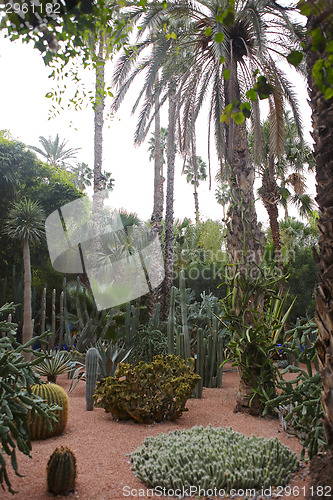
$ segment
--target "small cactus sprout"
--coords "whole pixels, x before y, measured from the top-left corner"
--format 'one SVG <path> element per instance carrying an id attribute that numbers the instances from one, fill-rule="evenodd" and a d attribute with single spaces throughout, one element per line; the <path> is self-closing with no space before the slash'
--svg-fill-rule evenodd
<path id="1" fill-rule="evenodd" d="M 74 453 L 69 448 L 61 446 L 60 448 L 56 448 L 50 457 L 47 466 L 47 479 L 48 491 L 57 495 L 68 495 L 69 493 L 74 491 L 76 475 L 76 459 Z"/>

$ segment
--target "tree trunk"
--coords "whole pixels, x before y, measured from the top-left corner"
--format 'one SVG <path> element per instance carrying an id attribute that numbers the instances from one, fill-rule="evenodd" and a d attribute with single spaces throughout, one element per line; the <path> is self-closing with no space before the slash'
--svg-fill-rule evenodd
<path id="1" fill-rule="evenodd" d="M 279 197 L 278 186 L 275 179 L 273 163 L 273 157 L 270 155 L 269 164 L 270 162 L 269 168 L 264 171 L 262 178 L 262 200 L 268 215 L 272 235 L 275 259 L 276 257 L 279 269 L 284 275 L 284 268 L 282 255 L 280 234 L 278 218 L 278 203 Z"/>
<path id="2" fill-rule="evenodd" d="M 195 178 L 194 188 L 194 192 L 193 193 L 194 197 L 195 211 L 195 218 L 196 224 L 199 224 L 200 220 L 199 215 L 199 204 L 197 188 L 197 182 Z"/>
<path id="3" fill-rule="evenodd" d="M 23 311 L 23 317 L 22 340 L 22 344 L 24 344 L 31 340 L 33 336 L 32 316 L 31 297 L 32 299 L 31 288 L 31 269 L 30 252 L 28 236 L 23 239 L 23 252 L 24 274 L 24 288 Z M 24 358 L 26 361 L 30 361 L 31 355 L 30 353 L 23 353 Z"/>
<path id="4" fill-rule="evenodd" d="M 162 316 L 164 320 L 168 317 L 170 305 L 170 297 L 173 281 L 174 259 L 173 229 L 174 217 L 174 186 L 175 164 L 175 137 L 176 115 L 176 108 L 175 91 L 171 90 L 169 95 L 168 128 L 167 159 L 167 181 L 166 204 L 165 227 L 165 260 L 164 264 L 165 268 L 165 272 L 163 306 Z"/>
<path id="5" fill-rule="evenodd" d="M 153 211 L 151 219 L 153 235 L 157 236 L 161 241 L 162 228 L 162 224 L 161 224 L 163 212 L 163 183 L 164 179 L 162 175 L 163 166 L 162 161 L 162 156 L 160 130 L 161 129 L 160 122 L 159 99 L 158 94 L 155 99 L 155 128 L 154 132 L 155 142 L 154 167 L 154 198 Z M 154 315 L 158 303 L 162 304 L 162 283 L 150 292 L 148 302 L 148 306 L 150 317 Z M 158 82 L 158 75 L 155 81 L 155 86 Z"/>
<path id="6" fill-rule="evenodd" d="M 227 245 L 229 256 L 231 263 L 243 262 L 249 264 L 250 262 L 261 263 L 263 252 L 263 234 L 261 230 L 261 224 L 257 222 L 257 217 L 255 209 L 255 201 L 253 188 L 255 171 L 254 167 L 250 159 L 250 153 L 246 128 L 245 123 L 238 125 L 233 123 L 234 130 L 233 137 L 233 150 L 229 156 L 231 170 L 229 182 L 231 194 L 231 201 L 228 213 L 230 217 L 227 226 Z"/>
<path id="7" fill-rule="evenodd" d="M 103 143 L 104 110 L 105 104 L 104 88 L 105 82 L 105 70 L 104 47 L 104 39 L 101 34 L 98 41 L 98 54 L 96 71 L 95 90 L 94 126 L 94 194 L 102 189 L 102 165 Z"/>
<path id="8" fill-rule="evenodd" d="M 255 208 L 254 185 L 255 172 L 253 162 L 251 161 L 247 130 L 245 121 L 241 124 L 236 124 L 231 118 L 226 130 L 227 159 L 230 166 L 229 184 L 231 196 L 231 200 L 228 212 L 227 233 L 226 237 L 229 261 L 232 266 L 229 272 L 234 273 L 236 270 L 246 274 L 249 270 L 258 270 L 255 266 L 261 264 L 263 255 L 263 242 L 264 238 L 261 228 L 261 224 L 257 222 L 257 217 Z M 237 62 L 231 59 L 228 65 L 231 75 L 229 80 L 225 81 L 224 85 L 226 104 L 232 103 L 235 99 L 240 100 L 240 92 L 237 77 Z M 248 381 L 241 373 L 236 410 L 247 411 L 250 404 L 249 394 L 254 394 L 255 380 Z M 253 326 L 251 319 L 244 318 L 245 326 Z M 256 406 L 257 395 L 255 395 L 252 402 Z M 262 297 L 260 306 L 263 307 L 264 297 Z M 238 289 L 237 294 L 242 294 L 242 290 Z M 254 268 L 250 269 L 254 263 Z"/>
<path id="9" fill-rule="evenodd" d="M 316 167 L 317 194 L 316 199 L 318 205 L 319 215 L 318 227 L 319 231 L 319 257 L 318 261 L 319 277 L 315 292 L 316 302 L 316 321 L 318 328 L 318 338 L 316 344 L 322 379 L 322 403 L 324 415 L 324 424 L 329 450 L 333 452 L 333 246 L 332 242 L 333 234 L 333 99 L 325 100 L 323 94 L 316 86 L 312 73 L 313 66 L 320 59 L 328 56 L 322 52 L 312 50 L 309 41 L 306 50 L 308 70 L 308 76 L 310 103 L 312 110 L 314 149 L 314 156 Z M 329 33 L 333 22 L 333 5 L 331 0 L 320 4 L 309 17 L 307 27 L 310 34 L 314 29 L 319 28 L 321 33 Z M 315 6 L 316 2 L 309 2 Z"/>

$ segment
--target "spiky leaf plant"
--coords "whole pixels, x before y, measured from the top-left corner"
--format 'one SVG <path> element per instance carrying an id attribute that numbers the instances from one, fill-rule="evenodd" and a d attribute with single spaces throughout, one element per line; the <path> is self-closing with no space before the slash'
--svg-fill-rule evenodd
<path id="1" fill-rule="evenodd" d="M 50 350 L 48 357 L 36 365 L 34 368 L 37 373 L 42 376 L 46 376 L 48 382 L 56 383 L 56 377 L 62 374 L 67 373 L 72 370 L 75 365 L 73 361 L 70 353 L 66 351 L 62 351 Z"/>
<path id="2" fill-rule="evenodd" d="M 205 428 L 201 426 L 186 430 L 178 430 L 168 433 L 162 433 L 154 437 L 147 437 L 144 441 L 131 455 L 132 469 L 139 479 L 151 486 L 175 490 L 181 488 L 190 489 L 193 485 L 206 491 L 214 488 L 228 492 L 232 489 L 260 489 L 272 486 L 285 486 L 289 481 L 290 475 L 298 469 L 297 455 L 276 439 L 251 436 L 247 437 L 229 428 L 214 428 L 209 425 Z"/>

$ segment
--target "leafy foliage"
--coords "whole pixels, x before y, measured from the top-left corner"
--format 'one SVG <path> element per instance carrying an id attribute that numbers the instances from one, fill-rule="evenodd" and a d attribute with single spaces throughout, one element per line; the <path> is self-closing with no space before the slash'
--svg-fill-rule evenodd
<path id="1" fill-rule="evenodd" d="M 70 372 L 75 364 L 70 353 L 66 351 L 62 351 L 50 350 L 46 358 L 35 366 L 34 369 L 40 376 L 46 376 L 48 382 L 56 383 L 56 377 L 61 374 Z"/>
<path id="2" fill-rule="evenodd" d="M 140 361 L 151 362 L 156 355 L 167 355 L 167 338 L 164 332 L 163 332 L 158 329 L 154 329 L 151 323 L 146 326 L 141 325 L 135 335 L 131 343 L 132 347 L 130 358 L 131 362 L 136 363 Z"/>
<path id="3" fill-rule="evenodd" d="M 266 410 L 273 407 L 279 416 L 282 425 L 288 432 L 291 428 L 300 439 L 303 447 L 301 454 L 301 460 L 307 453 L 310 459 L 315 455 L 326 448 L 327 442 L 322 422 L 323 412 L 321 402 L 321 377 L 318 365 L 315 344 L 318 330 L 314 321 L 298 322 L 294 329 L 287 332 L 286 337 L 290 339 L 283 345 L 283 353 L 287 356 L 289 363 L 282 373 L 277 387 L 282 390 L 279 396 L 266 403 Z M 282 376 L 288 372 L 296 374 L 294 379 L 287 380 Z M 299 365 L 305 363 L 305 367 Z"/>
<path id="4" fill-rule="evenodd" d="M 155 356 L 152 363 L 146 363 L 142 361 L 133 368 L 130 364 L 120 363 L 114 377 L 110 377 L 99 383 L 94 397 L 96 406 L 104 409 L 121 419 L 133 419 L 139 423 L 158 422 L 164 419 L 176 420 L 186 409 L 185 404 L 200 377 L 194 374 L 190 367 L 179 357 L 170 354 L 165 358 L 161 356 Z"/>
<path id="5" fill-rule="evenodd" d="M 44 358 L 44 354 L 40 354 L 39 358 L 27 363 L 22 356 L 23 350 L 30 349 L 33 340 L 23 346 L 16 341 L 15 334 L 15 324 L 1 321 L 0 326 L 0 336 L 4 335 L 0 340 L 0 444 L 0 483 L 3 489 L 7 487 L 10 492 L 14 493 L 7 470 L 6 456 L 10 457 L 11 465 L 15 472 L 19 477 L 16 453 L 18 450 L 26 455 L 30 456 L 31 445 L 28 426 L 28 419 L 29 411 L 33 411 L 44 417 L 49 428 L 51 428 L 50 420 L 57 420 L 53 411 L 59 408 L 54 405 L 50 406 L 38 396 L 32 393 L 31 386 L 39 380 L 33 369 L 34 365 Z M 0 308 L 0 317 L 6 316 L 14 311 L 13 304 L 6 304 Z M 36 338 L 41 341 L 45 338 L 45 334 Z"/>
<path id="6" fill-rule="evenodd" d="M 225 490 L 228 494 L 231 489 L 237 490 L 253 488 L 258 489 L 287 484 L 291 474 L 298 469 L 297 455 L 282 444 L 276 439 L 269 439 L 253 436 L 247 437 L 229 428 L 214 428 L 209 425 L 205 428 L 201 426 L 185 430 L 178 430 L 149 437 L 131 454 L 132 468 L 139 479 L 154 487 L 164 487 L 168 490 L 193 488 L 194 484 L 200 490 Z"/>
<path id="7" fill-rule="evenodd" d="M 286 297 L 282 298 L 281 294 L 277 292 L 277 285 L 282 279 L 263 266 L 257 268 L 253 265 L 246 269 L 234 269 L 230 277 L 226 277 L 229 282 L 228 292 L 225 298 L 221 301 L 222 311 L 221 321 L 231 334 L 231 340 L 228 344 L 229 355 L 223 363 L 232 360 L 233 365 L 239 368 L 241 379 L 249 389 L 248 397 L 249 403 L 255 412 L 262 412 L 266 401 L 276 396 L 277 369 L 273 361 L 273 356 L 278 353 L 277 343 L 282 343 L 284 326 L 291 308 L 285 311 Z"/>

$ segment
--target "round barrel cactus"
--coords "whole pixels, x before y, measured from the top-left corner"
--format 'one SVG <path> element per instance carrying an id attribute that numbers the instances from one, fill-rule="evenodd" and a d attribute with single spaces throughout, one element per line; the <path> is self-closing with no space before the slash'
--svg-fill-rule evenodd
<path id="1" fill-rule="evenodd" d="M 74 453 L 69 448 L 61 446 L 61 447 L 55 449 L 49 459 L 47 466 L 47 479 L 48 491 L 57 495 L 66 495 L 74 491 L 76 475 L 76 459 Z"/>
<path id="2" fill-rule="evenodd" d="M 30 439 L 33 440 L 45 439 L 54 436 L 62 434 L 66 426 L 68 417 L 68 411 L 69 401 L 66 392 L 59 385 L 52 383 L 45 384 L 34 384 L 31 389 L 33 393 L 39 396 L 49 404 L 55 404 L 62 408 L 61 410 L 56 410 L 55 415 L 57 419 L 57 422 L 53 421 L 51 430 L 48 420 L 41 415 L 35 413 L 34 418 L 29 414 L 29 427 Z"/>

